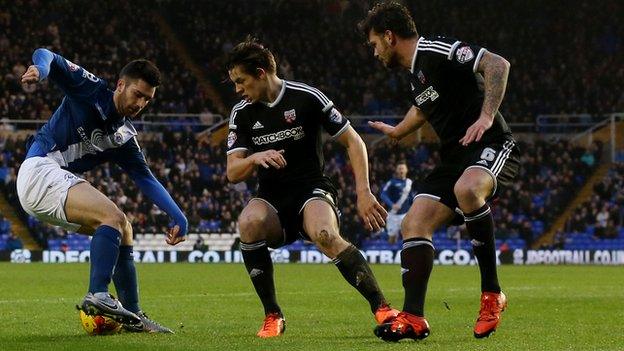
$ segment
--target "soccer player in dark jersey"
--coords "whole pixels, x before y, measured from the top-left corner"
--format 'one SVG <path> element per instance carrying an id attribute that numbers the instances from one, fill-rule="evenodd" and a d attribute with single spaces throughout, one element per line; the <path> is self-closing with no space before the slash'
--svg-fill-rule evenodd
<path id="1" fill-rule="evenodd" d="M 113 162 L 126 172 L 142 192 L 173 219 L 173 223 L 165 242 L 174 245 L 184 240 L 188 224 L 186 217 L 165 189 L 150 171 L 136 139 L 137 132 L 129 119 L 138 115 L 154 96 L 160 81 L 160 72 L 154 64 L 146 60 L 136 60 L 129 63 L 122 69 L 115 90 L 110 90 L 106 82 L 74 63 L 46 49 L 35 50 L 32 58 L 34 65 L 29 66 L 22 78 L 23 83 L 37 83 L 47 78 L 56 84 L 66 95 L 50 119 L 29 142 L 27 155 L 20 167 L 17 178 L 17 191 L 20 202 L 25 211 L 40 220 L 82 234 L 92 235 L 90 250 L 91 267 L 89 289 L 80 307 L 86 314 L 101 314 L 122 322 L 127 330 L 166 333 L 173 331 L 149 319 L 139 306 L 137 276 L 134 264 L 132 227 L 125 215 L 112 201 L 85 180 L 78 177 L 73 173 L 87 171 L 102 163 Z M 107 291 L 112 278 L 120 300 L 113 298 Z"/>
<path id="2" fill-rule="evenodd" d="M 403 249 L 401 254 L 402 278 L 405 294 L 404 309 L 394 321 L 376 328 L 375 334 L 385 340 L 394 341 L 404 338 L 423 339 L 429 334 L 429 326 L 424 317 L 424 303 L 428 280 L 434 260 L 433 232 L 442 225 L 465 222 L 472 241 L 474 253 L 478 260 L 481 277 L 481 305 L 478 318 L 474 328 L 474 336 L 478 338 L 488 336 L 499 326 L 501 313 L 507 305 L 506 296 L 501 292 L 497 275 L 493 218 L 487 202 L 504 187 L 510 185 L 518 170 L 518 150 L 509 128 L 498 110 L 504 95 L 510 65 L 504 58 L 478 46 L 445 37 L 425 38 L 419 35 L 409 12 L 404 6 L 395 2 L 376 4 L 359 26 L 372 48 L 375 56 L 388 68 L 402 68 L 409 71 L 412 94 L 410 99 L 413 105 L 401 122 L 396 127 L 380 122 L 369 122 L 372 126 L 396 141 L 429 122 L 441 140 L 441 162 L 424 180 L 419 188 L 413 204 L 402 223 Z"/>
<path id="3" fill-rule="evenodd" d="M 265 321 L 257 335 L 264 338 L 279 336 L 284 332 L 285 320 L 276 299 L 272 262 L 268 247 L 277 248 L 302 238 L 314 242 L 321 252 L 331 258 L 346 280 L 366 298 L 378 324 L 385 323 L 399 312 L 389 307 L 367 262 L 357 248 L 342 238 L 339 233 L 339 213 L 336 203 L 336 190 L 331 182 L 323 173 L 324 163 L 321 134 L 323 129 L 346 148 L 355 174 L 358 211 L 368 229 L 379 230 L 384 224 L 387 213 L 370 192 L 366 148 L 362 140 L 329 99 L 320 91 L 306 84 L 283 80 L 276 75 L 276 63 L 272 53 L 254 40 L 249 39 L 235 47 L 229 54 L 226 66 L 231 80 L 243 100 L 232 108 L 227 143 L 227 178 L 234 183 L 246 180 L 257 170 L 259 181 L 258 194 L 249 202 L 240 215 L 241 250 L 247 270 L 265 311 Z"/>

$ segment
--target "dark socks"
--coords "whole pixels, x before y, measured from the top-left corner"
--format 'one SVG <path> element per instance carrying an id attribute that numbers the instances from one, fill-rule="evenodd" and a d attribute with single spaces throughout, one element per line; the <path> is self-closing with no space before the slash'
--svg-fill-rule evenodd
<path id="1" fill-rule="evenodd" d="M 127 310 L 136 313 L 140 311 L 139 304 L 137 275 L 134 263 L 133 248 L 132 246 L 119 246 L 119 255 L 113 276 L 113 281 L 118 295 L 118 299 Z"/>
<path id="2" fill-rule="evenodd" d="M 97 228 L 95 233 L 92 238 L 90 245 L 90 276 L 89 293 L 108 292 L 108 284 L 110 283 L 114 268 L 117 262 L 121 237 L 121 233 L 117 230 L 107 225 L 102 225 Z"/>
<path id="3" fill-rule="evenodd" d="M 489 207 L 486 203 L 483 207 L 471 213 L 465 214 L 465 220 L 467 229 L 472 239 L 473 251 L 478 261 L 481 277 L 481 288 L 482 292 L 492 292 L 499 293 L 501 289 L 498 282 L 496 262 L 496 253 L 493 218 Z"/>
<path id="4" fill-rule="evenodd" d="M 374 313 L 381 305 L 386 303 L 383 294 L 378 285 L 374 275 L 369 266 L 366 260 L 355 246 L 350 245 L 347 249 L 343 250 L 333 261 L 341 273 L 348 283 L 358 290 L 363 297 L 369 302 L 371 310 Z"/>
<path id="5" fill-rule="evenodd" d="M 428 281 L 433 266 L 434 254 L 434 246 L 430 240 L 423 238 L 412 238 L 404 241 L 401 253 L 401 263 L 402 281 L 405 292 L 405 297 L 403 311 L 410 313 L 417 316 L 424 316 L 424 305 Z"/>
<path id="6" fill-rule="evenodd" d="M 263 305 L 266 315 L 270 313 L 277 313 L 281 314 L 281 310 L 277 303 L 273 275 L 273 265 L 268 248 L 265 241 L 257 241 L 259 242 L 247 243 L 241 242 L 240 246 L 245 265 L 251 279 L 253 285 Z"/>

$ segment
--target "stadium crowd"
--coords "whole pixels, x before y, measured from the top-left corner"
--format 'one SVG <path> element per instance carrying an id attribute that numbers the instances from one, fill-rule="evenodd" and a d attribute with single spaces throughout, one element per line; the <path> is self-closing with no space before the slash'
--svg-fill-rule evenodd
<path id="1" fill-rule="evenodd" d="M 0 113 L 0 117 L 46 119 L 59 101 L 61 93 L 47 84 L 23 86 L 18 81 L 36 47 L 45 46 L 63 55 L 113 84 L 120 68 L 131 59 L 145 56 L 165 68 L 163 85 L 148 112 L 208 112 L 211 104 L 189 71 L 182 65 L 177 53 L 160 32 L 153 14 L 163 16 L 227 102 L 232 104 L 237 101 L 223 67 L 224 54 L 248 34 L 256 35 L 277 53 L 280 75 L 285 78 L 305 81 L 323 90 L 348 115 L 402 114 L 406 111 L 408 100 L 404 99 L 408 86 L 403 75 L 380 69 L 356 29 L 356 24 L 369 6 L 370 1 L 223 1 L 112 1 L 99 4 L 96 11 L 85 11 L 88 1 L 0 0 Z M 612 14 L 624 11 L 620 2 L 608 2 L 601 6 L 594 6 L 588 0 L 576 0 L 544 6 L 538 1 L 512 1 L 506 3 L 506 11 L 501 11 L 495 2 L 482 0 L 462 3 L 442 1 L 410 3 L 420 33 L 426 36 L 447 35 L 487 47 L 507 58 L 513 65 L 502 113 L 512 122 L 533 122 L 536 115 L 546 113 L 581 113 L 598 114 L 624 110 L 624 91 L 615 88 L 624 78 L 624 24 L 612 20 Z M 479 21 L 471 20 L 475 8 L 479 9 Z M 584 47 L 570 54 L 569 49 L 575 47 Z"/>
<path id="2" fill-rule="evenodd" d="M 497 2 L 484 0 L 465 2 L 444 0 L 406 2 L 414 16 L 419 33 L 425 36 L 439 35 L 450 36 L 489 48 L 507 58 L 512 66 L 505 101 L 501 108 L 507 119 L 513 122 L 533 122 L 537 114 L 580 113 L 598 114 L 624 110 L 624 91 L 615 89 L 624 78 L 624 24 L 613 20 L 613 13 L 624 13 L 624 3 L 610 1 L 598 6 L 587 0 L 575 0 L 544 5 L 538 1 L 507 1 L 503 12 Z M 304 81 L 321 89 L 349 115 L 403 114 L 407 108 L 404 90 L 408 87 L 404 75 L 382 70 L 364 43 L 364 39 L 356 30 L 356 25 L 373 1 L 232 1 L 224 2 L 183 0 L 163 2 L 167 18 L 192 50 L 196 61 L 201 63 L 217 83 L 227 77 L 222 67 L 223 55 L 249 33 L 261 38 L 278 57 L 280 74 L 285 78 Z M 231 85 L 222 84 L 221 93 L 234 102 Z M 473 20 L 477 10 L 479 21 Z M 583 50 L 570 50 L 581 46 Z"/>
<path id="3" fill-rule="evenodd" d="M 566 224 L 565 231 L 569 233 L 584 233 L 588 231 L 588 227 L 593 227 L 592 232 L 596 238 L 612 238 L 617 236 L 617 227 L 621 226 L 624 213 L 624 194 L 621 187 L 624 183 L 623 172 L 624 168 L 621 164 L 617 164 L 610 170 L 605 178 L 594 186 L 594 191 L 591 197 L 576 208 L 573 214 Z"/>
<path id="4" fill-rule="evenodd" d="M 93 10 L 92 4 L 85 1 L 58 1 L 26 0 L 10 1 L 0 0 L 0 98 L 0 118 L 23 119 L 48 119 L 64 95 L 58 88 L 46 81 L 36 85 L 21 85 L 20 78 L 30 64 L 33 51 L 39 47 L 46 47 L 83 67 L 95 75 L 104 79 L 114 88 L 118 73 L 125 64 L 135 58 L 145 57 L 166 68 L 162 70 L 163 82 L 156 97 L 145 113 L 199 113 L 207 111 L 209 100 L 205 98 L 194 77 L 179 61 L 176 55 L 160 33 L 151 15 L 150 3 L 145 1 L 115 1 L 98 3 L 97 10 Z"/>

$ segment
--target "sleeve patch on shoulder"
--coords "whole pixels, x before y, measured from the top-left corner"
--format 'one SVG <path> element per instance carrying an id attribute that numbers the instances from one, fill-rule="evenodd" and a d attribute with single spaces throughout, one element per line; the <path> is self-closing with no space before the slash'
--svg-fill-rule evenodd
<path id="1" fill-rule="evenodd" d="M 468 46 L 465 46 L 458 48 L 456 52 L 456 58 L 459 63 L 464 63 L 468 62 L 473 59 L 475 55 L 474 54 L 473 50 Z"/>
<path id="2" fill-rule="evenodd" d="M 336 108 L 332 108 L 330 112 L 330 116 L 329 117 L 330 121 L 337 124 L 341 124 L 343 122 L 343 118 L 341 114 Z"/>
<path id="3" fill-rule="evenodd" d="M 234 144 L 237 138 L 236 132 L 234 131 L 230 131 L 227 138 L 227 144 L 228 148 L 231 148 Z"/>

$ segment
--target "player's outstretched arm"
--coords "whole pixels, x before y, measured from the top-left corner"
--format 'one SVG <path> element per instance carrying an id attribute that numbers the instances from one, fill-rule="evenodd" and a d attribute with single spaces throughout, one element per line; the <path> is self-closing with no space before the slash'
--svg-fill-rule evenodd
<path id="1" fill-rule="evenodd" d="M 48 79 L 52 80 L 66 94 L 76 98 L 87 99 L 91 96 L 94 91 L 106 85 L 99 78 L 75 64 L 45 48 L 40 48 L 35 50 L 32 56 L 33 65 L 29 66 L 27 70 L 21 79 L 22 83 L 36 83 Z"/>
<path id="2" fill-rule="evenodd" d="M 368 121 L 369 125 L 385 134 L 389 138 L 396 142 L 400 141 L 404 137 L 420 128 L 427 121 L 425 114 L 413 105 L 400 123 L 395 126 L 392 126 L 383 122 L 377 121 Z"/>
<path id="3" fill-rule="evenodd" d="M 135 183 L 140 190 L 157 206 L 166 213 L 173 220 L 173 224 L 167 233 L 166 242 L 170 245 L 175 245 L 185 240 L 188 229 L 188 220 L 182 211 L 165 188 L 154 176 L 150 170 L 145 159 L 138 146 L 137 140 L 131 140 L 118 149 L 118 153 L 113 160 L 117 164 L 124 170 Z"/>
<path id="4" fill-rule="evenodd" d="M 463 145 L 467 145 L 474 141 L 479 142 L 485 131 L 491 127 L 493 122 L 494 117 L 503 99 L 505 93 L 510 67 L 510 63 L 501 56 L 485 51 L 476 70 L 484 75 L 484 100 L 479 119 L 472 125 L 468 128 L 464 137 L 459 141 Z"/>
<path id="5" fill-rule="evenodd" d="M 257 166 L 260 166 L 267 169 L 271 167 L 278 169 L 284 168 L 287 164 L 284 156 L 284 150 L 277 151 L 272 149 L 245 156 L 246 151 L 237 151 L 232 153 L 227 156 L 227 177 L 230 182 L 235 183 L 241 182 L 249 178 L 253 173 Z"/>
<path id="6" fill-rule="evenodd" d="M 365 143 L 353 128 L 349 125 L 348 129 L 337 138 L 338 142 L 346 148 L 353 170 L 355 176 L 357 197 L 357 202 L 358 212 L 364 223 L 367 229 L 377 231 L 384 227 L 387 216 L 387 212 L 374 196 L 371 192 L 369 182 L 368 157 Z"/>

